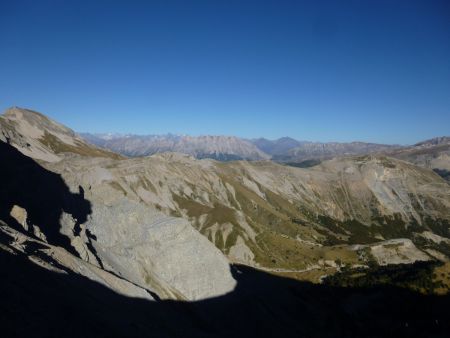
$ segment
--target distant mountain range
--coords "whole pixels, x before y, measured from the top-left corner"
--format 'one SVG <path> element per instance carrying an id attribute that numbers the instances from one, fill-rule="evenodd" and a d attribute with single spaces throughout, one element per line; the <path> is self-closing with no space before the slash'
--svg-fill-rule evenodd
<path id="1" fill-rule="evenodd" d="M 400 146 L 359 142 L 343 143 L 332 142 L 328 143 L 299 141 L 289 137 L 285 137 L 274 140 L 269 140 L 264 138 L 252 139 L 245 139 L 233 136 L 182 136 L 170 134 L 162 135 L 132 135 L 79 133 L 81 137 L 91 143 L 126 156 L 146 156 L 164 152 L 176 152 L 191 155 L 197 158 L 209 158 L 226 161 L 231 160 L 262 160 L 271 159 L 281 162 L 294 162 L 298 163 L 309 160 L 326 159 L 338 156 L 363 154 L 386 151 L 400 148 Z"/>
<path id="2" fill-rule="evenodd" d="M 304 141 L 299 141 L 289 137 L 283 137 L 275 140 L 271 140 L 264 138 L 252 139 L 251 142 L 257 147 L 264 152 L 272 156 L 284 154 L 291 150 L 301 146 L 309 142 Z"/>
<path id="3" fill-rule="evenodd" d="M 201 136 L 197 137 L 187 136 L 182 136 L 169 134 L 165 135 L 147 135 L 143 136 L 135 135 L 95 134 L 82 133 L 81 135 L 84 139 L 93 144 L 127 156 L 135 157 L 140 156 L 146 156 L 166 152 L 176 152 L 191 155 L 197 158 L 211 158 L 222 161 L 235 160 L 259 160 L 270 159 L 270 156 L 261 150 L 251 142 L 234 136 Z"/>
<path id="4" fill-rule="evenodd" d="M 187 154 L 199 159 L 204 158 L 210 158 L 222 161 L 237 160 L 265 160 L 269 159 L 279 162 L 297 164 L 317 163 L 321 161 L 339 156 L 346 156 L 376 153 L 390 154 L 401 157 L 409 156 L 411 151 L 420 149 L 423 153 L 425 148 L 439 146 L 441 150 L 449 149 L 450 137 L 439 137 L 421 142 L 411 146 L 406 146 L 358 142 L 341 143 L 337 142 L 317 142 L 301 141 L 288 137 L 284 137 L 274 140 L 264 138 L 252 139 L 246 139 L 233 136 L 192 136 L 168 134 L 162 135 L 144 135 L 102 134 L 80 133 L 79 135 L 90 143 L 108 150 L 130 157 L 149 156 L 157 153 L 172 152 Z"/>
<path id="5" fill-rule="evenodd" d="M 446 179 L 450 181 L 450 137 L 438 137 L 420 142 L 410 146 L 393 145 L 359 142 L 350 142 L 346 143 L 332 142 L 323 143 L 319 142 L 300 141 L 289 137 L 284 137 L 274 140 L 264 138 L 252 139 L 245 139 L 233 136 L 192 136 L 168 134 L 163 135 L 101 134 L 79 133 L 87 142 L 109 151 L 131 157 L 147 156 L 159 153 L 174 152 L 190 155 L 198 159 L 209 158 L 221 161 L 240 160 L 268 160 L 299 167 L 309 167 L 317 165 L 322 161 L 337 157 L 376 154 L 386 155 L 407 161 L 423 167 L 432 169 Z"/>

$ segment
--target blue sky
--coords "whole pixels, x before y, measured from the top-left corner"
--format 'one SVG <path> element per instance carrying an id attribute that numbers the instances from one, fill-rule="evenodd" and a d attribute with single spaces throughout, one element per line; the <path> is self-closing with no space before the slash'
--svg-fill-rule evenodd
<path id="1" fill-rule="evenodd" d="M 450 135 L 450 1 L 377 0 L 371 1 L 169 1 L 7 1 L 0 1 L 0 110 L 15 105 L 38 110 L 78 131 L 149 134 L 172 133 L 197 135 L 212 134 L 275 138 L 287 135 L 301 140 L 322 141 L 366 141 L 407 144 L 435 136 Z"/>

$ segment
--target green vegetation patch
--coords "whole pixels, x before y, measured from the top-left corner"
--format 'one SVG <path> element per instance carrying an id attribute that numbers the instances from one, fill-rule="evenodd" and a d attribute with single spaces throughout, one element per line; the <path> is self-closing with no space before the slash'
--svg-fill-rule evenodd
<path id="1" fill-rule="evenodd" d="M 339 261 L 345 264 L 355 264 L 359 263 L 357 253 L 344 247 L 331 247 L 310 245 L 282 235 L 272 231 L 267 231 L 258 235 L 256 239 L 257 246 L 259 250 L 254 251 L 255 255 L 255 261 L 265 267 L 277 269 L 281 269 L 298 270 L 305 269 L 313 265 L 319 264 L 319 261 Z"/>
<path id="2" fill-rule="evenodd" d="M 430 229 L 436 234 L 441 235 L 439 236 L 450 238 L 450 223 L 448 220 L 444 219 L 439 219 L 425 218 L 424 221 L 424 225 Z"/>
<path id="3" fill-rule="evenodd" d="M 202 204 L 192 199 L 184 197 L 174 194 L 172 194 L 174 202 L 175 201 L 176 202 L 180 209 L 186 210 L 189 217 L 195 217 L 195 218 L 199 217 L 204 214 L 209 214 L 212 210 L 212 208 L 208 206 Z"/>
<path id="4" fill-rule="evenodd" d="M 384 285 L 388 285 L 406 288 L 428 294 L 435 293 L 437 289 L 448 288 L 441 281 L 435 279 L 435 269 L 444 264 L 440 262 L 417 262 L 412 264 L 405 264 L 381 266 L 376 266 L 372 265 L 368 268 L 351 268 L 345 267 L 339 272 L 324 279 L 323 283 L 331 286 L 369 288 Z"/>

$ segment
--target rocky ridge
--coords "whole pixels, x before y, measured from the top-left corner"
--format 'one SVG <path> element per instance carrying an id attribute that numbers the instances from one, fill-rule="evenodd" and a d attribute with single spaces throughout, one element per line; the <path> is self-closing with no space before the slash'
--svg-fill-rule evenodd
<path id="1" fill-rule="evenodd" d="M 98 156 L 102 157 L 121 158 L 120 155 L 92 146 L 76 135 L 74 131 L 56 122 L 37 112 L 30 110 L 17 107 L 13 107 L 6 110 L 4 114 L 0 117 L 0 140 L 12 145 L 27 156 L 49 162 L 54 162 L 58 161 L 62 158 L 60 154 L 65 152 L 76 153 L 88 156 Z"/>

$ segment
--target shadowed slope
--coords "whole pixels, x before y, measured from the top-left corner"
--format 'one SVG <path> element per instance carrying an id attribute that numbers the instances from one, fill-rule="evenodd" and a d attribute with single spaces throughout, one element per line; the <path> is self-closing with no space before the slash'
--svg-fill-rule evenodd
<path id="1" fill-rule="evenodd" d="M 426 296 L 403 289 L 384 287 L 350 289 L 318 285 L 278 277 L 243 266 L 233 266 L 232 271 L 239 284 L 233 292 L 223 296 L 193 303 L 170 301 L 153 302 L 121 296 L 103 286 L 77 274 L 51 272 L 36 265 L 19 253 L 12 254 L 0 248 L 0 308 L 2 327 L 2 336 L 65 337 L 147 337 L 151 336 L 164 337 L 322 337 L 377 337 L 381 336 L 444 337 L 449 331 L 449 297 Z M 2 247 L 6 246 L 11 239 L 4 235 L 0 235 Z"/>
<path id="2" fill-rule="evenodd" d="M 0 189 L 0 218 L 17 229 L 23 231 L 24 229 L 10 214 L 13 207 L 18 206 L 26 210 L 26 223 L 30 233 L 32 233 L 32 225 L 37 225 L 49 243 L 63 247 L 75 253 L 70 244 L 70 240 L 59 232 L 60 228 L 60 218 L 63 212 L 70 214 L 76 222 L 74 232 L 80 224 L 84 223 L 91 212 L 91 206 L 89 201 L 85 199 L 83 189 L 79 186 L 80 192 L 76 194 L 72 193 L 60 176 L 41 167 L 38 163 L 26 156 L 10 145 L 0 141 L 0 157 L 2 161 L 0 168 L 0 176 L 3 180 Z"/>

